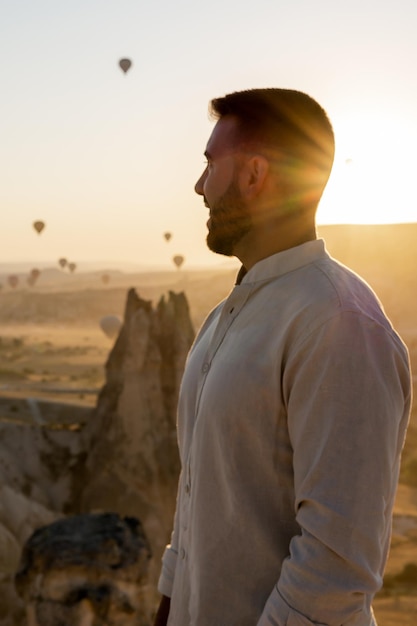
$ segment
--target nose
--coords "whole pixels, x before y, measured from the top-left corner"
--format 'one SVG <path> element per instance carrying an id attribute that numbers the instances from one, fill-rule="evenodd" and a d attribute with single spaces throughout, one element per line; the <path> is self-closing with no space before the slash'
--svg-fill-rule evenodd
<path id="1" fill-rule="evenodd" d="M 203 188 L 207 173 L 207 168 L 205 168 L 199 179 L 197 181 L 194 188 L 195 192 L 199 195 L 203 196 L 204 194 Z"/>

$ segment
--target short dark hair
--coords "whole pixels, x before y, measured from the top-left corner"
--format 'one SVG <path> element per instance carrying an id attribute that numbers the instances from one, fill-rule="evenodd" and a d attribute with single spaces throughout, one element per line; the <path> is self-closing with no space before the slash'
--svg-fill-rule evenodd
<path id="1" fill-rule="evenodd" d="M 298 185 L 306 181 L 306 176 L 310 180 L 309 184 L 315 188 L 313 195 L 317 202 L 325 187 L 333 165 L 335 146 L 333 128 L 325 111 L 315 100 L 305 93 L 296 90 L 276 88 L 262 88 L 235 92 L 212 100 L 209 109 L 212 118 L 217 119 L 226 116 L 233 116 L 238 122 L 238 142 L 249 148 L 266 149 L 271 153 L 283 156 L 289 166 L 287 171 L 294 174 L 293 183 Z"/>

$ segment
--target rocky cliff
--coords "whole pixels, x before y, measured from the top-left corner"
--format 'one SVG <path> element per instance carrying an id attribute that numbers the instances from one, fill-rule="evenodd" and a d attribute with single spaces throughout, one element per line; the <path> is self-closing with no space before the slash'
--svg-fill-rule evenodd
<path id="1" fill-rule="evenodd" d="M 152 309 L 151 303 L 140 299 L 132 289 L 128 294 L 123 326 L 106 365 L 106 383 L 100 394 L 96 409 L 84 432 L 88 454 L 83 469 L 84 475 L 78 483 L 83 486 L 78 495 L 80 511 L 114 511 L 122 515 L 135 515 L 141 520 L 154 556 L 150 568 L 151 583 L 156 583 L 163 549 L 169 539 L 173 518 L 179 469 L 175 427 L 177 399 L 185 360 L 194 335 L 189 315 L 188 304 L 184 294 L 169 293 L 168 299 L 161 299 L 156 309 Z"/>
<path id="2" fill-rule="evenodd" d="M 15 593 L 13 581 L 23 547 L 36 529 L 68 516 L 93 513 L 115 513 L 128 518 L 137 518 L 141 522 L 153 556 L 148 572 L 149 589 L 146 601 L 150 607 L 156 598 L 155 587 L 162 551 L 169 538 L 175 505 L 176 487 L 179 469 L 175 429 L 177 400 L 184 363 L 194 336 L 186 295 L 171 292 L 154 307 L 130 289 L 127 296 L 123 325 L 106 364 L 106 380 L 95 407 L 86 423 L 78 423 L 75 410 L 73 424 L 37 426 L 0 421 L 0 589 L 0 626 L 17 626 L 24 623 L 25 606 Z"/>

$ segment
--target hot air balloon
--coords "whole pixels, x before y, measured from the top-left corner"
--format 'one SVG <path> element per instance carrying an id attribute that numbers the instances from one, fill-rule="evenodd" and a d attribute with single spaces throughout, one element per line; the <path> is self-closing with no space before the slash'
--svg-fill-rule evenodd
<path id="1" fill-rule="evenodd" d="M 77 266 L 76 263 L 72 262 L 70 263 L 68 263 L 68 267 L 71 273 L 73 273 L 76 269 Z"/>
<path id="2" fill-rule="evenodd" d="M 122 326 L 122 320 L 118 316 L 114 315 L 108 315 L 100 318 L 100 326 L 105 335 L 111 339 L 113 339 L 118 335 L 120 330 Z"/>
<path id="3" fill-rule="evenodd" d="M 181 255 L 175 255 L 172 259 L 178 270 L 181 267 L 184 261 L 184 257 Z"/>
<path id="4" fill-rule="evenodd" d="M 110 278 L 109 274 L 103 274 L 101 277 L 101 279 L 104 284 L 108 284 L 110 280 Z"/>
<path id="5" fill-rule="evenodd" d="M 169 242 L 172 236 L 173 235 L 169 232 L 165 232 L 164 235 L 165 240 L 168 242 Z"/>
<path id="6" fill-rule="evenodd" d="M 59 264 L 61 268 L 65 268 L 65 267 L 67 264 L 67 259 L 65 258 L 60 258 L 58 261 Z"/>
<path id="7" fill-rule="evenodd" d="M 119 65 L 120 67 L 124 73 L 127 73 L 130 68 L 132 64 L 131 60 L 126 58 L 122 58 L 121 60 L 120 58 Z"/>
<path id="8" fill-rule="evenodd" d="M 8 278 L 8 282 L 11 288 L 16 288 L 19 282 L 19 279 L 17 275 L 9 275 Z"/>
<path id="9" fill-rule="evenodd" d="M 34 228 L 37 232 L 39 234 L 42 232 L 45 226 L 45 223 L 42 221 L 38 220 L 33 222 L 33 226 Z"/>
<path id="10" fill-rule="evenodd" d="M 39 269 L 35 268 L 33 269 L 32 269 L 27 279 L 27 282 L 30 287 L 34 286 L 37 280 L 41 273 Z"/>
<path id="11" fill-rule="evenodd" d="M 33 279 L 36 280 L 37 280 L 41 273 L 39 269 L 35 268 L 33 269 L 32 269 L 30 274 Z"/>

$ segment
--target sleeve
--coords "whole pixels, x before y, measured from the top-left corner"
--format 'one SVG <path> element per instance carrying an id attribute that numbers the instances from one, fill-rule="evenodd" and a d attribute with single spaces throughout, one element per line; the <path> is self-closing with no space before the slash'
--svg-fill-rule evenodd
<path id="1" fill-rule="evenodd" d="M 162 559 L 162 568 L 158 583 L 158 591 L 168 597 L 172 597 L 172 592 L 179 548 L 179 536 L 181 503 L 183 491 L 183 471 L 181 470 L 178 483 L 177 499 L 173 530 L 171 538 L 171 543 L 165 549 Z M 189 424 L 184 424 L 184 418 L 188 413 L 186 403 L 193 407 L 197 399 L 190 394 L 183 394 L 180 391 L 180 397 L 178 403 L 178 412 L 177 431 L 179 446 L 180 458 L 183 459 L 187 456 L 186 450 L 188 449 L 186 439 L 191 437 L 192 431 Z M 181 389 L 188 372 L 188 376 L 192 378 L 188 388 L 194 390 L 194 394 L 197 387 L 197 378 L 193 379 L 197 370 L 193 367 L 189 367 L 190 360 L 197 346 L 201 345 L 201 341 L 207 330 L 220 313 L 223 303 L 220 303 L 217 307 L 210 312 L 196 337 L 188 354 L 181 387 Z M 186 401 L 181 398 L 186 397 Z"/>
<path id="2" fill-rule="evenodd" d="M 173 548 L 172 544 L 167 545 L 162 558 L 162 568 L 158 583 L 158 591 L 163 595 L 168 597 L 172 597 L 172 591 L 175 571 L 176 563 L 178 552 Z"/>
<path id="3" fill-rule="evenodd" d="M 162 567 L 158 583 L 158 591 L 163 595 L 170 597 L 172 596 L 172 591 L 178 554 L 178 539 L 179 517 L 180 506 L 179 504 L 181 491 L 182 473 L 181 470 L 178 483 L 178 488 L 176 510 L 174 518 L 174 525 L 170 544 L 166 546 L 165 550 L 162 557 Z"/>
<path id="4" fill-rule="evenodd" d="M 266 604 L 257 626 L 285 626 L 333 625 L 366 626 L 373 624 L 371 604 L 373 595 L 380 588 L 389 545 L 392 512 L 398 478 L 401 453 L 408 421 L 411 399 L 409 364 L 407 350 L 393 331 L 357 313 L 344 312 L 328 321 L 301 343 L 289 358 L 284 372 L 283 389 L 287 406 L 288 426 L 293 452 L 293 462 L 296 518 L 302 531 L 291 540 L 289 555 L 283 564 L 279 579 Z"/>

